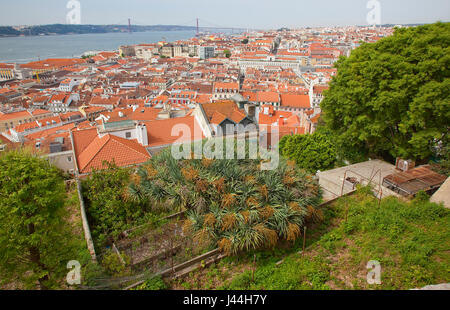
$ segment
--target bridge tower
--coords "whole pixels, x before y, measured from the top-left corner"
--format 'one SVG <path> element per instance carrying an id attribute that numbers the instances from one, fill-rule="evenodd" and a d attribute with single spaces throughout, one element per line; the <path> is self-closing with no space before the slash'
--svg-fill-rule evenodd
<path id="1" fill-rule="evenodd" d="M 131 20 L 132 19 L 128 18 L 128 27 L 129 33 L 132 33 L 131 24 Z"/>

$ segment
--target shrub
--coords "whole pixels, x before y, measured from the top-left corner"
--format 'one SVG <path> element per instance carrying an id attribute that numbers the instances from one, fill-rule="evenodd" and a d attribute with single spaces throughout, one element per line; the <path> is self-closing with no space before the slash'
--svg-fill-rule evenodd
<path id="1" fill-rule="evenodd" d="M 161 276 L 157 276 L 147 280 L 142 284 L 135 289 L 137 290 L 163 290 L 167 289 L 167 285 L 163 280 Z"/>
<path id="2" fill-rule="evenodd" d="M 295 160 L 298 166 L 314 173 L 318 170 L 325 170 L 333 167 L 336 162 L 337 153 L 335 147 L 325 134 L 317 132 L 311 134 L 286 136 L 281 139 L 279 146 L 282 155 L 290 159 Z"/>

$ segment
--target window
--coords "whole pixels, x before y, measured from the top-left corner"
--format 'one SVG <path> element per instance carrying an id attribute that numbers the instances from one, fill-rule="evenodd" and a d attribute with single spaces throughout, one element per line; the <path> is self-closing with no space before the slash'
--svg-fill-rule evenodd
<path id="1" fill-rule="evenodd" d="M 68 162 L 72 162 L 72 157 L 70 156 L 68 156 L 67 159 Z"/>
<path id="2" fill-rule="evenodd" d="M 125 136 L 126 136 L 127 139 L 131 138 L 131 132 L 126 132 Z"/>

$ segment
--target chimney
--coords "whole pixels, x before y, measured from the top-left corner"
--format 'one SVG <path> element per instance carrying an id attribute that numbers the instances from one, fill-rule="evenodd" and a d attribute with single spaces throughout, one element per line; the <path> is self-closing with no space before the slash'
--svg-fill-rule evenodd
<path id="1" fill-rule="evenodd" d="M 138 141 L 141 145 L 146 146 L 148 145 L 148 140 L 147 129 L 145 124 L 138 124 L 136 128 Z"/>

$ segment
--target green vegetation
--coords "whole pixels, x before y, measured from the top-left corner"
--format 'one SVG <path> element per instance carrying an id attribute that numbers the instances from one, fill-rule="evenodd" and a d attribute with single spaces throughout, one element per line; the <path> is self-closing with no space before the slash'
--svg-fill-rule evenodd
<path id="1" fill-rule="evenodd" d="M 321 105 L 324 121 L 333 134 L 333 138 L 340 148 L 350 149 L 347 155 L 369 153 L 389 159 L 399 156 L 419 160 L 425 160 L 435 153 L 440 142 L 444 145 L 448 144 L 448 125 L 450 121 L 450 23 L 438 23 L 430 25 L 397 29 L 394 35 L 383 39 L 375 43 L 364 43 L 347 58 L 343 57 L 335 64 L 339 72 L 333 79 Z"/>
<path id="2" fill-rule="evenodd" d="M 295 241 L 300 234 L 300 229 L 308 219 L 321 217 L 320 211 L 315 208 L 320 200 L 320 190 L 318 184 L 304 171 L 297 168 L 294 163 L 281 159 L 278 169 L 261 171 L 259 165 L 262 160 L 213 160 L 207 159 L 175 160 L 168 149 L 155 156 L 145 165 L 140 167 L 132 177 L 133 181 L 130 185 L 127 194 L 130 200 L 145 205 L 151 203 L 161 203 L 173 210 L 188 210 L 187 219 L 184 226 L 185 231 L 192 233 L 199 244 L 208 244 L 212 247 L 218 246 L 227 252 L 233 253 L 258 248 L 275 246 L 280 239 Z"/>
<path id="3" fill-rule="evenodd" d="M 243 45 L 244 44 L 248 44 L 249 42 L 248 38 L 246 38 L 242 40 Z"/>
<path id="4" fill-rule="evenodd" d="M 17 30 L 12 27 L 8 26 L 0 26 L 0 36 L 17 36 L 21 34 L 21 32 Z"/>
<path id="5" fill-rule="evenodd" d="M 167 285 L 163 280 L 161 276 L 156 276 L 158 277 L 154 277 L 146 281 L 142 284 L 135 288 L 137 289 L 134 290 L 163 290 L 167 289 Z"/>
<path id="6" fill-rule="evenodd" d="M 11 284 L 15 287 L 22 288 L 57 288 L 63 286 L 62 281 L 67 273 L 66 265 L 71 260 L 77 260 L 84 263 L 89 258 L 82 235 L 75 232 L 81 228 L 67 219 L 72 216 L 70 208 L 78 202 L 76 192 L 68 197 L 61 172 L 46 160 L 25 150 L 7 152 L 0 157 L 0 277 L 2 284 Z"/>
<path id="7" fill-rule="evenodd" d="M 132 200 L 127 199 L 126 192 L 127 187 L 130 181 L 131 173 L 131 169 L 125 168 L 119 168 L 113 164 L 106 163 L 106 169 L 99 171 L 95 171 L 82 183 L 83 195 L 85 199 L 86 206 L 89 222 L 94 240 L 97 246 L 103 246 L 107 244 L 111 244 L 118 236 L 123 231 L 144 223 L 157 223 L 161 218 L 155 214 L 150 212 L 152 209 L 150 204 L 142 203 Z"/>
<path id="8" fill-rule="evenodd" d="M 224 49 L 224 54 L 226 58 L 230 58 L 231 56 L 231 51 L 227 49 L 225 51 Z"/>
<path id="9" fill-rule="evenodd" d="M 447 177 L 450 176 L 450 145 L 447 145 L 443 146 L 438 154 L 439 159 L 436 163 L 432 161 L 431 164 L 432 169 L 436 171 L 436 172 L 447 176 Z"/>
<path id="10" fill-rule="evenodd" d="M 297 242 L 295 247 L 290 249 L 277 248 L 271 251 L 260 251 L 244 255 L 226 258 L 216 266 L 202 270 L 190 276 L 182 286 L 191 288 L 248 289 L 409 289 L 439 283 L 449 282 L 450 241 L 450 211 L 439 205 L 428 202 L 425 197 L 417 198 L 411 202 L 405 202 L 393 197 L 387 197 L 380 202 L 370 194 L 370 190 L 363 188 L 355 195 L 342 198 L 324 210 L 324 221 L 307 229 L 306 248 L 304 253 L 300 253 L 302 242 Z M 368 284 L 366 278 L 368 271 L 366 264 L 371 260 L 378 260 L 381 265 L 381 285 Z M 256 266 L 252 267 L 255 255 Z"/>
<path id="11" fill-rule="evenodd" d="M 334 167 L 336 160 L 336 155 L 337 153 L 335 147 L 325 134 L 317 132 L 312 134 L 302 135 L 288 135 L 283 137 L 280 141 L 279 148 L 282 155 L 290 159 L 295 161 L 298 166 L 311 172 L 314 173 L 318 170 L 326 170 Z"/>

